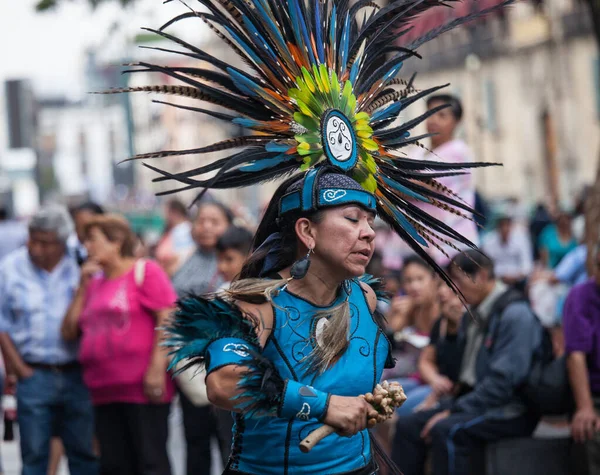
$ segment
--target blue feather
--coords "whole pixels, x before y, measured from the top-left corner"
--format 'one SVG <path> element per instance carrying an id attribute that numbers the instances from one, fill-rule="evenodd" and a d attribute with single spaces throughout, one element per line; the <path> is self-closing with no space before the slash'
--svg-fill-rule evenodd
<path id="1" fill-rule="evenodd" d="M 384 120 L 394 115 L 401 111 L 402 107 L 402 101 L 397 101 L 397 102 L 381 110 L 374 113 L 371 117 L 370 122 L 372 123 L 380 120 Z"/>
<path id="2" fill-rule="evenodd" d="M 260 122 L 256 120 L 252 119 L 244 118 L 239 117 L 241 118 L 236 118 L 232 120 L 232 123 L 246 128 L 252 128 L 260 124 Z"/>
<path id="3" fill-rule="evenodd" d="M 323 40 L 323 29 L 321 13 L 321 9 L 320 0 L 314 0 L 315 18 L 315 40 L 320 64 L 325 64 L 326 60 L 324 47 Z"/>
<path id="4" fill-rule="evenodd" d="M 333 48 L 332 55 L 334 59 L 333 60 L 335 63 L 335 58 L 337 58 L 337 40 L 336 36 L 337 22 L 337 10 L 335 4 L 333 4 L 330 20 L 329 43 L 331 48 Z"/>
<path id="5" fill-rule="evenodd" d="M 243 40 L 230 28 L 224 25 L 224 27 L 236 42 L 248 55 L 257 65 L 263 65 L 264 63 L 247 44 L 244 40 Z"/>
<path id="6" fill-rule="evenodd" d="M 393 207 L 392 212 L 393 210 L 394 216 L 404 230 L 417 242 L 424 247 L 428 247 L 429 246 L 427 242 L 416 230 L 413 226 L 399 210 Z"/>
<path id="7" fill-rule="evenodd" d="M 414 199 L 416 199 L 425 202 L 429 202 L 429 199 L 420 194 L 415 192 L 411 190 L 407 187 L 391 179 L 387 178 L 384 175 L 382 178 L 387 185 L 395 189 L 400 192 L 409 196 Z"/>
<path id="8" fill-rule="evenodd" d="M 276 156 L 278 157 L 257 160 L 250 164 L 244 166 L 239 169 L 239 171 L 246 172 L 253 172 L 265 170 L 265 169 L 274 167 L 292 159 L 296 159 L 295 155 L 282 155 Z"/>
<path id="9" fill-rule="evenodd" d="M 359 73 L 364 52 L 363 53 L 363 54 L 357 57 L 354 62 L 352 66 L 349 79 L 352 84 L 356 84 L 356 79 Z"/>
<path id="10" fill-rule="evenodd" d="M 301 8 L 297 0 L 287 0 L 288 6 L 292 19 L 292 23 L 296 23 L 293 27 L 298 45 L 304 49 L 307 53 L 311 64 L 318 64 L 314 56 L 307 28 L 306 21 L 304 18 Z M 296 29 L 298 24 L 300 26 L 300 30 Z"/>
<path id="11" fill-rule="evenodd" d="M 261 97 L 257 90 L 262 88 L 262 87 L 249 79 L 232 68 L 227 68 L 227 72 L 229 73 L 231 77 L 234 81 L 235 86 L 242 92 L 250 96 Z"/>
<path id="12" fill-rule="evenodd" d="M 265 51 L 271 58 L 275 62 L 279 61 L 278 57 L 273 51 L 263 36 L 259 32 L 254 25 L 248 18 L 248 17 L 244 15 L 243 20 L 251 35 L 255 36 L 254 42 L 260 49 Z"/>
<path id="13" fill-rule="evenodd" d="M 349 13 L 347 13 L 340 43 L 340 63 L 338 67 L 338 72 L 340 76 L 345 72 L 347 65 L 347 61 L 349 45 L 350 35 L 350 26 L 351 26 Z"/>
<path id="14" fill-rule="evenodd" d="M 260 15 L 263 20 L 264 26 L 277 38 L 275 38 L 279 43 L 279 47 L 286 51 L 287 51 L 286 44 L 280 30 L 277 26 L 273 21 L 267 10 L 269 7 L 265 4 L 263 0 L 259 0 L 255 5 Z"/>
<path id="15" fill-rule="evenodd" d="M 266 144 L 265 149 L 268 152 L 277 152 L 284 153 L 288 151 L 291 147 L 292 146 L 284 143 L 280 143 L 273 141 Z"/>

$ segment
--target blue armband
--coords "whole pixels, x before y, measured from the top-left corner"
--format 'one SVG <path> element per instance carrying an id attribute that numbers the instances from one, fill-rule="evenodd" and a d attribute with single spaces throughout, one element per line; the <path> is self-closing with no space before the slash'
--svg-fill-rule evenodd
<path id="1" fill-rule="evenodd" d="M 293 380 L 286 380 L 280 407 L 277 415 L 282 418 L 289 419 L 295 418 L 300 420 L 307 421 L 310 419 L 317 419 L 321 421 L 326 415 L 329 403 L 330 394 L 317 390 L 312 387 Z"/>
<path id="2" fill-rule="evenodd" d="M 206 350 L 205 362 L 206 372 L 207 375 L 216 370 L 225 366 L 242 364 L 243 362 L 251 359 L 252 357 L 249 351 L 251 348 L 257 350 L 253 345 L 245 340 L 238 338 L 225 337 L 216 340 L 209 344 Z"/>

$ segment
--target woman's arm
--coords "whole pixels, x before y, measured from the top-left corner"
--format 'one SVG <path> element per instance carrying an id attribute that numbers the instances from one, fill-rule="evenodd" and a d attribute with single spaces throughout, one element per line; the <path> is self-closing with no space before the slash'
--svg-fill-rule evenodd
<path id="1" fill-rule="evenodd" d="M 240 393 L 238 383 L 245 370 L 241 366 L 235 365 L 229 365 L 210 373 L 206 378 L 207 394 L 210 401 L 217 406 L 230 411 L 236 411 L 235 406 L 239 405 L 240 400 L 231 400 Z M 256 320 L 257 329 L 257 333 L 260 340 L 261 347 L 264 347 L 272 330 L 273 322 L 273 310 L 270 303 L 256 305 L 243 302 L 238 302 L 238 307 L 245 313 L 249 315 Z"/>
<path id="2" fill-rule="evenodd" d="M 102 270 L 95 262 L 88 260 L 81 268 L 80 284 L 63 320 L 61 328 L 61 336 L 66 341 L 73 341 L 78 339 L 80 335 L 79 320 L 85 304 L 85 298 L 90 281 L 94 275 Z"/>
<path id="3" fill-rule="evenodd" d="M 86 289 L 84 287 L 80 286 L 77 290 L 75 295 L 71 303 L 63 320 L 61 328 L 61 336 L 66 341 L 74 341 L 78 339 L 80 335 L 79 319 L 84 306 Z"/>
<path id="4" fill-rule="evenodd" d="M 166 395 L 166 375 L 169 362 L 168 355 L 169 350 L 162 345 L 165 337 L 163 328 L 166 326 L 173 309 L 162 309 L 154 312 L 156 320 L 156 325 L 150 363 L 144 377 L 144 391 L 147 398 L 153 403 L 159 403 L 163 402 Z"/>
<path id="5" fill-rule="evenodd" d="M 448 394 L 452 391 L 454 384 L 449 378 L 439 373 L 439 369 L 436 363 L 436 349 L 434 345 L 428 345 L 421 353 L 419 358 L 418 367 L 421 378 L 432 387 L 433 391 L 438 395 Z"/>

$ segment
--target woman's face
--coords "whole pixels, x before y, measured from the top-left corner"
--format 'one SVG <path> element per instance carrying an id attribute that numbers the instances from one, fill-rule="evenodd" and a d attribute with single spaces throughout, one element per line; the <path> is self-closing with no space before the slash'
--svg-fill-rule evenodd
<path id="1" fill-rule="evenodd" d="M 403 287 L 406 294 L 413 300 L 416 305 L 421 305 L 431 300 L 436 296 L 437 284 L 436 279 L 431 270 L 424 267 L 422 265 L 413 263 L 405 267 L 403 271 Z"/>
<path id="2" fill-rule="evenodd" d="M 109 240 L 99 227 L 94 227 L 89 230 L 85 239 L 84 244 L 88 252 L 89 259 L 101 265 L 118 259 L 120 255 L 120 250 L 122 243 L 117 241 L 113 242 Z"/>
<path id="3" fill-rule="evenodd" d="M 202 206 L 199 210 L 192 229 L 193 238 L 197 245 L 204 250 L 214 250 L 218 240 L 225 232 L 228 228 L 230 224 L 225 213 L 217 206 L 208 204 Z"/>
<path id="4" fill-rule="evenodd" d="M 444 282 L 440 281 L 438 292 L 439 297 L 442 308 L 442 315 L 456 323 L 459 323 L 465 311 L 465 307 L 456 293 Z"/>
<path id="5" fill-rule="evenodd" d="M 313 222 L 312 226 L 314 233 L 315 257 L 324 263 L 329 269 L 333 269 L 343 279 L 362 276 L 374 253 L 374 244 L 375 232 L 373 228 L 375 217 L 374 213 L 368 211 L 358 206 L 350 205 L 333 208 L 323 211 L 323 219 L 317 224 Z"/>

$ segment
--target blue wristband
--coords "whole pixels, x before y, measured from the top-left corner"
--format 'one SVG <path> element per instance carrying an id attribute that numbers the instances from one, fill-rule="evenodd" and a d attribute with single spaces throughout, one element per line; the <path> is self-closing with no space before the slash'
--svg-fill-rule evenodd
<path id="1" fill-rule="evenodd" d="M 248 342 L 239 338 L 232 338 L 228 337 L 218 339 L 209 344 L 206 350 L 206 362 L 205 366 L 207 375 L 216 370 L 225 366 L 232 365 L 238 365 L 252 358 L 248 350 L 253 346 Z"/>
<path id="2" fill-rule="evenodd" d="M 312 387 L 293 380 L 286 380 L 283 392 L 282 402 L 278 412 L 279 417 L 287 419 L 297 419 L 305 421 L 312 419 L 322 420 L 326 415 L 329 403 L 330 394 L 317 390 Z"/>

